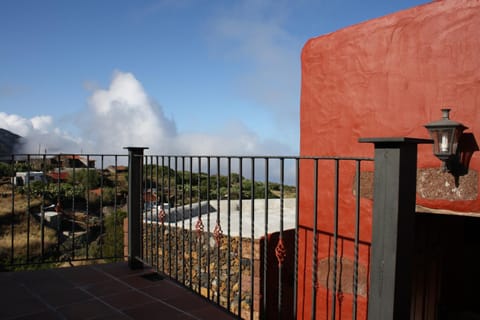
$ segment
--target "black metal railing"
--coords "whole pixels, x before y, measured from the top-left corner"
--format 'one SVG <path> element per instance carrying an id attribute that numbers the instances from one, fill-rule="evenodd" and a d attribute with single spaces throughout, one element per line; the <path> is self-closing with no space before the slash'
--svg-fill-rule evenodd
<path id="1" fill-rule="evenodd" d="M 0 264 L 2 269 L 8 270 L 38 266 L 45 264 L 54 265 L 89 260 L 118 260 L 124 258 L 122 227 L 123 219 L 126 215 L 127 188 L 128 184 L 126 172 L 119 172 L 120 164 L 126 164 L 127 155 L 94 155 L 48 154 L 39 155 L 17 154 L 0 157 L 0 202 Z"/>
<path id="2" fill-rule="evenodd" d="M 1 238 L 0 256 L 2 268 L 7 270 L 47 264 L 56 265 L 66 262 L 120 260 L 128 257 L 131 267 L 147 264 L 184 286 L 242 318 L 248 319 L 293 318 L 299 315 L 317 319 L 320 311 L 334 317 L 348 309 L 355 320 L 357 316 L 358 297 L 365 303 L 365 290 L 359 290 L 359 263 L 364 247 L 370 245 L 360 239 L 361 203 L 360 180 L 363 163 L 373 161 L 367 158 L 315 157 L 278 157 L 268 156 L 246 157 L 222 156 L 144 155 L 144 148 L 129 148 L 129 155 L 13 155 L 2 159 Z M 128 254 L 124 254 L 123 220 L 128 210 Z M 354 229 L 344 229 L 344 202 L 350 203 L 348 216 Z M 347 256 L 352 261 L 351 278 L 346 280 L 342 274 Z M 305 307 L 305 296 L 311 296 L 307 311 Z M 331 249 L 325 251 L 324 241 L 331 243 Z M 352 245 L 351 254 L 342 248 Z M 348 290 L 344 290 L 345 281 L 350 282 Z M 348 188 L 340 185 L 348 179 Z M 330 275 L 325 277 L 321 273 L 325 269 Z"/>
<path id="3" fill-rule="evenodd" d="M 9 270 L 47 264 L 53 266 L 66 262 L 128 259 L 130 267 L 135 268 L 147 264 L 186 287 L 242 318 L 361 319 L 370 319 L 403 319 L 410 314 L 410 299 L 412 292 L 411 269 L 413 259 L 415 211 L 415 196 L 417 145 L 428 140 L 401 138 L 360 139 L 375 145 L 375 172 L 370 158 L 314 157 L 260 157 L 144 155 L 144 148 L 128 148 L 129 155 L 0 155 L 0 270 Z M 124 247 L 124 230 L 128 232 L 128 253 Z"/>
<path id="4" fill-rule="evenodd" d="M 330 303 L 326 310 L 332 317 L 346 310 L 356 319 L 359 294 L 365 304 L 365 290 L 358 291 L 360 251 L 364 256 L 369 253 L 358 248 L 371 246 L 360 238 L 361 202 L 360 183 L 362 164 L 373 160 L 366 158 L 312 157 L 287 157 L 179 156 L 174 155 L 144 156 L 140 152 L 132 156 L 143 158 L 136 170 L 142 171 L 140 204 L 137 209 L 142 218 L 140 224 L 141 244 L 136 258 L 238 316 L 247 319 L 294 318 L 301 313 L 315 319 L 320 298 L 316 296 L 322 285 L 329 295 L 321 297 Z M 349 292 L 341 292 L 346 280 L 340 271 L 344 266 L 347 253 L 339 248 L 348 242 L 352 245 Z M 322 282 L 318 279 L 319 263 L 325 255 L 330 259 L 333 279 Z M 340 204 L 346 201 L 354 203 L 349 214 L 351 229 L 340 228 Z M 311 290 L 310 310 L 305 312 L 303 302 L 298 300 L 298 288 Z M 320 234 L 330 239 L 333 249 L 325 252 L 321 247 Z M 331 198 L 332 205 L 318 202 L 326 196 Z M 349 294 L 349 306 L 338 299 Z M 341 179 L 349 181 L 349 188 L 338 185 Z M 303 269 L 299 271 L 299 258 L 310 261 L 301 264 Z M 324 183 L 325 174 L 333 179 L 332 183 Z M 314 187 L 302 188 L 308 179 Z M 304 252 L 306 247 L 311 248 L 309 253 Z M 314 210 L 309 215 L 304 210 Z M 299 241 L 303 247 L 299 253 Z M 365 285 L 366 278 L 364 274 L 362 280 Z"/>

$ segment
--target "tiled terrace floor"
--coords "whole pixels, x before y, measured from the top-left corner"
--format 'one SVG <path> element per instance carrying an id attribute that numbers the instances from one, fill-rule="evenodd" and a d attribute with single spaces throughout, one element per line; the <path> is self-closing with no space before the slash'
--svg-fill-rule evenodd
<path id="1" fill-rule="evenodd" d="M 106 264 L 36 271 L 7 272 L 0 273 L 0 319 L 158 319 L 236 319 L 233 315 L 229 314 L 197 295 L 167 279 L 163 279 L 155 274 L 149 269 L 131 271 L 125 263 Z"/>

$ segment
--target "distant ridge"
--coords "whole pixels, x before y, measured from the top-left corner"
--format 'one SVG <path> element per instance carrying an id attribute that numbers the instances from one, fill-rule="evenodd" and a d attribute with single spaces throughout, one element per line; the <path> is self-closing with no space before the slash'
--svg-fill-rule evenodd
<path id="1" fill-rule="evenodd" d="M 16 134 L 2 128 L 0 128 L 0 155 L 9 155 L 18 152 L 17 148 L 18 148 L 21 141 L 22 137 Z"/>

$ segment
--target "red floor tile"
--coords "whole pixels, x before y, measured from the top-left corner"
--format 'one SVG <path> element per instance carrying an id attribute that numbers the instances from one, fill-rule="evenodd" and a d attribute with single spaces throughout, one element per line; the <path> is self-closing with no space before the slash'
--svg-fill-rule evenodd
<path id="1" fill-rule="evenodd" d="M 151 303 L 137 307 L 125 310 L 124 312 L 128 315 L 134 319 L 195 319 L 195 317 L 190 316 L 186 313 L 180 310 L 175 309 L 163 303 L 155 302 L 156 303 Z"/>
<path id="2" fill-rule="evenodd" d="M 181 287 L 169 281 L 164 281 L 160 284 L 153 285 L 142 289 L 142 291 L 158 299 L 164 300 L 184 295 L 188 293 L 187 289 Z"/>
<path id="3" fill-rule="evenodd" d="M 133 290 L 125 291 L 121 293 L 115 294 L 108 296 L 102 297 L 103 301 L 119 310 L 123 310 L 131 308 L 140 306 L 146 304 L 156 302 L 152 297 L 147 296 L 143 293 Z"/>
<path id="4" fill-rule="evenodd" d="M 81 287 L 86 291 L 92 295 L 99 297 L 105 296 L 122 292 L 129 291 L 132 289 L 117 279 L 108 279 L 107 280 Z"/>
<path id="5" fill-rule="evenodd" d="M 83 301 L 88 300 L 92 298 L 92 296 L 80 289 L 71 287 L 70 289 L 66 289 L 56 290 L 53 289 L 44 293 L 39 297 L 43 302 L 47 304 L 53 308 L 56 308 L 74 303 Z"/>
<path id="6" fill-rule="evenodd" d="M 152 269 L 130 270 L 125 262 L 116 264 L 97 265 L 36 271 L 8 272 L 0 273 L 0 286 L 9 290 L 0 290 L 0 300 L 2 304 L 0 311 L 0 319 L 37 319 L 104 319 L 198 319 L 235 319 L 235 317 L 167 278 L 151 275 Z"/>
<path id="7" fill-rule="evenodd" d="M 116 310 L 108 306 L 96 299 L 88 300 L 64 306 L 58 309 L 57 312 L 67 319 L 76 320 L 76 319 L 80 320 L 89 319 L 96 317 L 101 317 L 114 315 L 118 312 Z"/>

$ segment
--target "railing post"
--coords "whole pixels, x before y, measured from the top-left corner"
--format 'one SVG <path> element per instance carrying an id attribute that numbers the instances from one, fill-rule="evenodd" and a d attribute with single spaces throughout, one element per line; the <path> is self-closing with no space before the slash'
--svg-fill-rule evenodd
<path id="1" fill-rule="evenodd" d="M 414 233 L 416 189 L 417 153 L 417 144 L 430 143 L 432 140 L 408 138 L 361 138 L 360 142 L 374 143 L 375 149 L 375 161 L 372 230 L 372 241 L 370 261 L 370 284 L 368 300 L 368 320 L 402 320 L 410 318 L 410 302 L 411 298 Z"/>
<path id="2" fill-rule="evenodd" d="M 141 257 L 141 249 L 142 241 L 141 237 L 142 203 L 142 182 L 143 160 L 143 155 L 146 148 L 140 147 L 126 147 L 129 153 L 128 174 L 128 264 L 131 269 L 139 269 L 143 267 L 143 263 L 137 258 Z"/>

